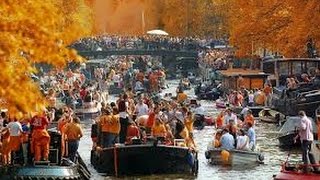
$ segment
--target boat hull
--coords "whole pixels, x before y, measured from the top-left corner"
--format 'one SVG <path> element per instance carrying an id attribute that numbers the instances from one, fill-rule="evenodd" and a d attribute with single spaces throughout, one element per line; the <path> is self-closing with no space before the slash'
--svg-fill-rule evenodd
<path id="1" fill-rule="evenodd" d="M 283 147 L 297 147 L 301 145 L 300 140 L 297 140 L 295 144 L 294 141 L 294 137 L 297 135 L 294 133 L 288 133 L 290 134 L 283 135 L 278 137 L 279 143 L 280 146 Z"/>
<path id="2" fill-rule="evenodd" d="M 174 146 L 166 146 L 160 145 L 156 146 L 152 145 L 131 145 L 129 146 L 124 146 L 108 148 L 102 149 L 101 151 L 93 150 L 91 152 L 91 163 L 94 167 L 99 173 L 105 173 L 108 175 L 118 176 L 129 175 L 162 174 L 177 173 L 197 173 L 198 160 L 196 155 L 192 155 L 187 148 L 178 147 Z"/>
<path id="3" fill-rule="evenodd" d="M 223 150 L 219 149 L 211 149 L 206 151 L 206 158 L 209 160 L 210 164 L 219 165 L 223 165 L 240 166 L 246 164 L 251 164 L 249 165 L 255 164 L 259 164 L 263 163 L 263 156 L 261 153 L 249 151 L 231 150 L 227 151 L 231 154 L 230 155 L 227 163 L 222 161 L 221 151 Z"/>

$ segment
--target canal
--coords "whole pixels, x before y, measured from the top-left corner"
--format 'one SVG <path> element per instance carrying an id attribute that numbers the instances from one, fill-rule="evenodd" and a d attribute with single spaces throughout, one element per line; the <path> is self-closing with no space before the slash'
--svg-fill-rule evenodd
<path id="1" fill-rule="evenodd" d="M 278 173 L 280 169 L 280 165 L 283 160 L 285 160 L 289 152 L 293 154 L 293 150 L 283 150 L 278 147 L 277 133 L 279 129 L 276 125 L 263 123 L 257 121 L 255 131 L 256 129 L 258 148 L 264 153 L 265 163 L 254 167 L 247 166 L 241 167 L 227 167 L 210 165 L 205 158 L 204 154 L 208 145 L 212 140 L 215 128 L 209 126 L 199 131 L 195 129 L 194 136 L 199 152 L 198 159 L 199 157 L 199 172 L 197 176 L 187 176 L 182 174 L 166 175 L 136 176 L 138 177 L 123 177 L 126 179 L 143 179 L 147 180 L 170 179 L 184 179 L 215 180 L 244 179 L 265 180 L 272 179 L 273 175 Z M 81 156 L 89 168 L 92 174 L 92 179 L 98 180 L 109 179 L 117 179 L 119 178 L 105 176 L 96 172 L 90 164 L 90 151 L 92 146 L 92 142 L 90 136 L 91 121 L 87 121 L 83 124 L 84 130 L 84 136 L 81 140 L 79 150 Z M 220 112 L 217 110 L 213 101 L 200 101 L 207 111 L 209 115 L 213 115 L 214 116 Z M 167 93 L 169 92 L 175 94 L 175 90 L 178 85 L 178 81 L 168 81 L 169 88 L 163 91 L 162 93 Z M 194 96 L 193 90 L 187 91 L 188 95 Z M 292 155 L 295 160 L 299 159 L 300 155 Z M 115 97 L 111 96 L 109 100 L 114 102 Z"/>

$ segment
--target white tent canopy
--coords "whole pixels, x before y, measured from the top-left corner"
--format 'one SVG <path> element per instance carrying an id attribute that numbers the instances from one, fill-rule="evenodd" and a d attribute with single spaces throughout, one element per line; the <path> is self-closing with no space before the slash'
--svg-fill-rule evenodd
<path id="1" fill-rule="evenodd" d="M 155 30 L 151 30 L 147 32 L 147 34 L 152 35 L 164 35 L 165 36 L 170 35 L 168 33 L 162 30 L 157 29 Z"/>

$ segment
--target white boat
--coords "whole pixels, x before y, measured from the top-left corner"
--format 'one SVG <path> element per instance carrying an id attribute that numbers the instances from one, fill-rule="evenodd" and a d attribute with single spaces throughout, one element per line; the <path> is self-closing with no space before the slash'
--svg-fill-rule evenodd
<path id="1" fill-rule="evenodd" d="M 236 150 L 229 150 L 230 155 L 227 162 L 223 162 L 221 153 L 222 149 L 218 148 L 208 148 L 208 149 L 205 153 L 206 159 L 208 159 L 211 164 L 218 165 L 226 165 L 237 166 L 248 165 L 262 164 L 264 159 L 264 155 L 259 152 L 250 151 Z"/>
<path id="2" fill-rule="evenodd" d="M 81 107 L 75 109 L 75 114 L 78 116 L 82 117 L 82 119 L 90 118 L 92 119 L 98 116 L 100 111 L 99 110 L 99 105 L 98 107 L 97 103 L 93 102 L 84 102 Z"/>

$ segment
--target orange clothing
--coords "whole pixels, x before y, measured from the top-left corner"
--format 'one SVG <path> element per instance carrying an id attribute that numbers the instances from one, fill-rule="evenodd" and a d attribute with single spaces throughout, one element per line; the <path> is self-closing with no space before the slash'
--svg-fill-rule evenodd
<path id="1" fill-rule="evenodd" d="M 156 116 L 154 112 L 151 112 L 151 114 L 150 112 L 146 123 L 146 127 L 152 128 L 155 122 L 155 116 Z"/>
<path id="2" fill-rule="evenodd" d="M 262 94 L 257 95 L 256 100 L 255 100 L 257 105 L 264 105 L 264 103 L 266 99 L 266 97 L 264 93 L 260 93 Z"/>
<path id="3" fill-rule="evenodd" d="M 193 131 L 193 127 L 194 121 L 192 119 L 186 118 L 185 122 L 185 126 L 190 133 L 194 132 Z"/>
<path id="4" fill-rule="evenodd" d="M 156 124 L 152 127 L 151 132 L 151 134 L 155 137 L 165 137 L 166 135 L 166 130 L 165 125 L 161 124 Z"/>
<path id="5" fill-rule="evenodd" d="M 10 136 L 9 144 L 8 144 L 10 151 L 18 151 L 20 149 L 21 141 L 21 136 Z"/>
<path id="6" fill-rule="evenodd" d="M 245 123 L 246 124 L 251 123 L 253 126 L 255 122 L 253 115 L 251 114 L 246 116 L 244 121 Z"/>
<path id="7" fill-rule="evenodd" d="M 101 131 L 104 132 L 109 132 L 110 130 L 111 120 L 112 116 L 110 115 L 102 115 L 99 120 L 101 128 Z"/>
<path id="8" fill-rule="evenodd" d="M 78 140 L 83 136 L 82 129 L 80 125 L 81 124 L 73 123 L 68 123 L 66 126 L 66 128 L 65 133 L 68 140 Z"/>
<path id="9" fill-rule="evenodd" d="M 115 134 L 119 134 L 120 132 L 121 126 L 120 121 L 120 117 L 117 115 L 112 115 L 109 127 L 109 131 L 108 132 Z"/>
<path id="10" fill-rule="evenodd" d="M 32 136 L 32 147 L 31 151 L 34 152 L 35 156 L 35 161 L 40 161 L 42 156 L 45 160 L 48 160 L 49 152 L 50 139 L 50 135 L 48 134 L 47 130 L 43 129 L 37 129 L 33 131 Z"/>
<path id="11" fill-rule="evenodd" d="M 178 103 L 185 102 L 183 101 L 187 100 L 187 94 L 183 93 L 178 93 L 177 98 Z"/>
<path id="12" fill-rule="evenodd" d="M 264 87 L 263 91 L 267 97 L 270 93 L 271 95 L 272 90 L 273 89 L 269 86 L 265 86 L 267 87 Z"/>
<path id="13" fill-rule="evenodd" d="M 131 138 L 136 137 L 140 138 L 138 137 L 140 137 L 140 132 L 138 127 L 134 125 L 130 125 L 129 127 L 128 125 L 127 132 L 127 141 L 131 141 Z"/>
<path id="14" fill-rule="evenodd" d="M 224 122 L 224 116 L 221 114 L 219 114 L 216 120 L 216 125 L 219 129 L 220 128 L 223 126 Z"/>
<path id="15" fill-rule="evenodd" d="M 10 150 L 9 144 L 10 140 L 10 135 L 9 131 L 6 131 L 6 133 L 2 135 L 2 150 L 1 154 L 2 152 L 3 164 L 5 165 L 9 164 Z"/>

